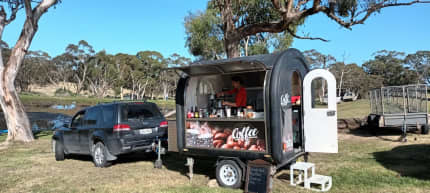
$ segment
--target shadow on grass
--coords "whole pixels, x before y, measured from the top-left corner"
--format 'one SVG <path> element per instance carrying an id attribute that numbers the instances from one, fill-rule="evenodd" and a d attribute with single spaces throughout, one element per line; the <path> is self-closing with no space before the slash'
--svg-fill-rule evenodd
<path id="1" fill-rule="evenodd" d="M 396 127 L 388 127 L 372 128 L 367 126 L 363 126 L 356 129 L 350 130 L 346 133 L 361 137 L 376 137 L 384 141 L 395 142 L 399 142 L 401 138 L 402 134 L 402 130 L 400 128 Z M 413 130 L 409 130 L 408 133 L 417 133 L 418 131 Z"/>
<path id="2" fill-rule="evenodd" d="M 389 151 L 378 152 L 374 152 L 373 154 L 377 162 L 381 163 L 384 167 L 390 170 L 397 172 L 400 176 L 409 177 L 415 178 L 423 180 L 430 180 L 430 144 L 415 144 L 413 145 L 408 145 L 400 146 L 396 147 Z"/>
<path id="3" fill-rule="evenodd" d="M 174 152 L 168 152 L 166 155 L 162 155 L 161 157 L 163 165 L 166 169 L 179 172 L 183 175 L 188 176 L 188 166 L 185 166 L 186 162 L 186 158 L 178 153 Z M 215 168 L 216 160 L 203 158 L 199 158 L 194 160 L 194 166 L 193 170 L 194 174 L 205 175 L 212 179 L 215 178 Z M 154 162 L 156 161 L 157 157 L 155 153 L 143 153 L 137 152 L 135 153 L 119 156 L 117 160 L 113 163 L 114 165 L 119 164 L 125 164 L 135 162 L 145 161 Z"/>
<path id="4" fill-rule="evenodd" d="M 185 166 L 186 162 L 186 157 L 182 156 L 178 153 L 170 152 L 165 155 L 162 155 L 161 157 L 164 167 L 169 170 L 176 171 L 182 174 L 187 176 L 188 171 L 188 167 Z M 139 162 L 143 161 L 144 162 L 150 162 L 154 163 L 157 158 L 156 154 L 152 153 L 135 152 L 137 153 L 132 153 L 119 156 L 117 160 L 113 161 L 112 165 L 118 165 Z M 215 168 L 216 160 L 211 160 L 202 158 L 200 159 L 195 159 L 194 166 L 194 174 L 205 175 L 212 179 L 215 178 Z M 88 155 L 79 155 L 71 154 L 67 155 L 67 159 L 72 159 L 76 160 L 92 162 L 92 157 Z"/>
<path id="5" fill-rule="evenodd" d="M 164 166 L 169 170 L 171 170 L 179 172 L 183 175 L 189 176 L 188 175 L 188 166 L 185 166 L 186 162 L 186 157 L 182 156 L 178 153 L 169 152 L 164 158 L 163 163 Z M 215 170 L 216 166 L 216 160 L 212 159 L 200 158 L 195 158 L 194 161 L 193 173 L 196 174 L 205 175 L 212 179 L 216 178 Z"/>
<path id="6" fill-rule="evenodd" d="M 35 139 L 43 138 L 45 137 L 49 137 L 53 135 L 53 131 L 39 131 L 41 132 L 37 132 L 33 133 Z"/>

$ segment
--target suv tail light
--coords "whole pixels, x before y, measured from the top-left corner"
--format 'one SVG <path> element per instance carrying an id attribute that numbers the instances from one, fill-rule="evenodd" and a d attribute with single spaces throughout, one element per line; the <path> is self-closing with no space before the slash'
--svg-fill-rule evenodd
<path id="1" fill-rule="evenodd" d="M 113 131 L 118 131 L 116 132 L 121 131 L 127 131 L 131 130 L 130 126 L 126 124 L 116 124 L 115 126 L 114 124 Z"/>
<path id="2" fill-rule="evenodd" d="M 168 125 L 168 121 L 163 121 L 160 123 L 160 127 L 167 127 Z"/>

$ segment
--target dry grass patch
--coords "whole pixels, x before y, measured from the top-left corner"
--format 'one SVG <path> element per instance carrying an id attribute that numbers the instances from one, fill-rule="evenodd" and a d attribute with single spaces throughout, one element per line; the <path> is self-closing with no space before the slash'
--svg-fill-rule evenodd
<path id="1" fill-rule="evenodd" d="M 185 159 L 177 154 L 171 154 L 164 157 L 164 168 L 160 170 L 153 167 L 153 158 L 145 154 L 136 154 L 124 156 L 112 166 L 108 168 L 95 168 L 89 156 L 74 156 L 62 162 L 56 162 L 51 151 L 49 136 L 44 136 L 30 144 L 13 144 L 7 149 L 0 150 L 0 171 L 3 179 L 0 183 L 0 192 L 119 192 L 220 192 L 242 192 L 242 190 L 233 190 L 221 188 L 211 188 L 207 186 L 209 180 L 214 178 L 214 162 L 209 160 L 197 160 L 194 179 L 190 182 L 186 176 Z M 429 165 L 430 157 L 430 136 L 409 134 L 407 143 L 394 142 L 380 139 L 379 137 L 348 134 L 339 134 L 340 141 L 338 154 L 311 154 L 310 161 L 317 164 L 317 173 L 333 176 L 334 185 L 331 192 L 426 192 L 430 187 Z M 274 180 L 274 192 L 309 192 L 309 191 L 289 185 L 288 171 L 284 170 L 277 174 Z M 384 137 L 395 138 L 395 133 Z"/>

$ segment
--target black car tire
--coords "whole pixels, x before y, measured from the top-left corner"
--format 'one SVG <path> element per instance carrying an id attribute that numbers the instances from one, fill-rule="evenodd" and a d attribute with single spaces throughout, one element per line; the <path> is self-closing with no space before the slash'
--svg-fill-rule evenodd
<path id="1" fill-rule="evenodd" d="M 429 129 L 428 124 L 425 124 L 421 126 L 421 134 L 428 134 L 429 133 Z"/>
<path id="2" fill-rule="evenodd" d="M 223 187 L 231 188 L 236 189 L 241 187 L 242 183 L 242 170 L 237 164 L 237 163 L 231 160 L 223 160 L 217 164 L 216 171 L 216 178 L 219 185 Z"/>
<path id="3" fill-rule="evenodd" d="M 93 161 L 96 167 L 107 167 L 111 165 L 111 164 L 107 159 L 107 149 L 102 142 L 97 142 L 94 146 L 92 153 Z"/>
<path id="4" fill-rule="evenodd" d="M 64 147 L 62 143 L 56 140 L 53 140 L 54 145 L 55 149 L 55 157 L 56 161 L 63 161 L 65 158 Z"/>

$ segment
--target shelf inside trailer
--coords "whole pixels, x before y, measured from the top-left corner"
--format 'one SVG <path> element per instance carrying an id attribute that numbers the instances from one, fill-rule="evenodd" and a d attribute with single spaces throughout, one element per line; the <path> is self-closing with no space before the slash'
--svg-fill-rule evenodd
<path id="1" fill-rule="evenodd" d="M 233 117 L 229 118 L 188 118 L 185 120 L 190 121 L 209 121 L 207 122 L 214 121 L 220 121 L 225 122 L 229 121 L 236 122 L 264 122 L 264 119 L 262 118 L 258 119 L 240 118 Z"/>

